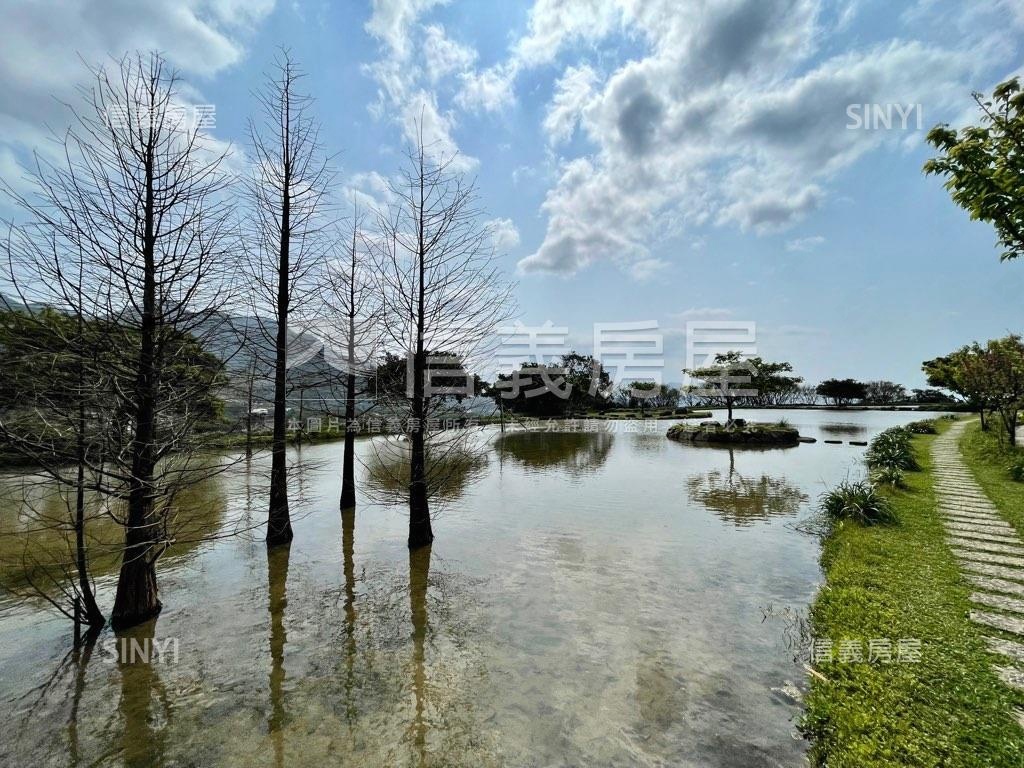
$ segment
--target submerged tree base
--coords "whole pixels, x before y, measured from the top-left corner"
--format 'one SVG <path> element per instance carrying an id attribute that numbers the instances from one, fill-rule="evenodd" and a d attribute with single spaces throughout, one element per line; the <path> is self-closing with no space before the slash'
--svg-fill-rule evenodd
<path id="1" fill-rule="evenodd" d="M 747 423 L 738 421 L 731 424 L 723 425 L 717 422 L 707 423 L 696 427 L 684 424 L 678 424 L 671 427 L 666 434 L 669 439 L 696 444 L 739 446 L 797 446 L 800 441 L 799 432 L 795 428 L 782 424 Z"/>

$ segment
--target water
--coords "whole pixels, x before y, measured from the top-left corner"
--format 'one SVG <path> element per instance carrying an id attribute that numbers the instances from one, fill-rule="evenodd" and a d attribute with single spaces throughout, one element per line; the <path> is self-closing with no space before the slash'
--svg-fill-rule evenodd
<path id="1" fill-rule="evenodd" d="M 68 626 L 36 601 L 0 596 L 0 765 L 265 766 L 337 764 L 359 766 L 802 766 L 805 745 L 795 732 L 800 706 L 787 692 L 806 684 L 779 621 L 764 620 L 765 608 L 806 610 L 820 581 L 818 540 L 798 530 L 824 487 L 858 471 L 862 448 L 817 444 L 767 452 L 686 446 L 665 439 L 667 421 L 648 434 L 642 425 L 619 422 L 613 434 L 487 433 L 488 452 L 468 470 L 457 472 L 434 522 L 435 545 L 410 556 L 405 546 L 407 520 L 399 508 L 365 501 L 354 515 L 337 512 L 341 443 L 304 448 L 294 454 L 294 543 L 268 557 L 255 526 L 265 514 L 262 490 L 270 462 L 260 456 L 211 482 L 200 519 L 218 531 L 244 533 L 183 546 L 160 562 L 162 616 L 131 634 L 163 641 L 164 656 L 125 664 L 114 659 L 107 630 L 91 653 L 69 654 Z M 866 440 L 887 426 L 920 418 L 920 413 L 789 411 L 741 414 L 751 420 L 785 418 L 803 433 L 821 439 Z M 101 605 L 108 610 L 113 598 L 113 567 L 97 579 Z M 369 472 L 378 443 L 364 439 L 356 444 Z M 5 510 L 0 522 L 4 533 L 17 526 L 18 511 Z"/>

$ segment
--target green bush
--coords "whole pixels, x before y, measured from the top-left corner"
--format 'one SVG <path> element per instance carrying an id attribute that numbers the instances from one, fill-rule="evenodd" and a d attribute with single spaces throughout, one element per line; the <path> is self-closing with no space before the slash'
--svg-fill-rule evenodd
<path id="1" fill-rule="evenodd" d="M 934 420 L 921 420 L 910 423 L 905 426 L 906 430 L 913 434 L 937 434 L 937 428 Z"/>
<path id="2" fill-rule="evenodd" d="M 903 470 L 897 467 L 888 466 L 876 469 L 872 474 L 872 479 L 875 484 L 880 485 L 887 485 L 896 488 L 901 488 L 905 487 L 905 480 Z"/>
<path id="3" fill-rule="evenodd" d="M 1024 458 L 1018 458 L 1011 463 L 1009 467 L 1010 477 L 1017 482 L 1024 482 Z"/>
<path id="4" fill-rule="evenodd" d="M 893 468 L 905 471 L 914 471 L 920 469 L 911 446 L 911 432 L 905 428 L 895 427 L 886 430 L 879 434 L 870 444 L 865 454 L 865 460 L 869 468 L 873 470 L 888 468 Z"/>
<path id="5" fill-rule="evenodd" d="M 895 518 L 889 503 L 879 492 L 877 487 L 869 480 L 847 480 L 823 494 L 820 500 L 820 508 L 832 521 L 849 520 L 862 525 L 871 525 L 892 522 Z"/>

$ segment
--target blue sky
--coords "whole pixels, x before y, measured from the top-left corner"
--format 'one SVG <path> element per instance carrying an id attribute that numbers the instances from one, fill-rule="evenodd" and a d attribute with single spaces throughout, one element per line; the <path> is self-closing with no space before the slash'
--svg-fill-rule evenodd
<path id="1" fill-rule="evenodd" d="M 972 119 L 970 95 L 1021 71 L 1024 51 L 1024 0 L 910 0 L 545 0 L 494 2 L 403 0 L 348 2 L 249 0 L 149 0 L 145 2 L 7 2 L 0 42 L 0 174 L 11 179 L 31 148 L 44 146 L 45 125 L 58 128 L 68 120 L 57 99 L 70 99 L 85 74 L 78 56 L 92 62 L 129 50 L 158 47 L 181 69 L 195 102 L 216 105 L 216 137 L 237 147 L 236 161 L 245 162 L 245 121 L 255 107 L 251 93 L 283 44 L 305 68 L 329 149 L 338 153 L 339 193 L 380 201 L 387 178 L 397 170 L 412 117 L 424 114 L 431 138 L 461 156 L 465 171 L 476 176 L 487 215 L 496 221 L 506 269 L 517 279 L 521 321 L 569 327 L 569 345 L 588 352 L 595 322 L 656 320 L 665 333 L 666 381 L 683 366 L 685 322 L 703 318 L 754 321 L 760 355 L 789 360 L 812 383 L 829 376 L 894 379 L 913 387 L 923 385 L 919 362 L 970 341 L 1022 330 L 1024 263 L 999 263 L 994 233 L 953 206 L 939 181 L 919 171 L 930 154 L 913 113 L 906 129 L 851 130 L 849 104 L 918 105 L 924 126 Z"/>

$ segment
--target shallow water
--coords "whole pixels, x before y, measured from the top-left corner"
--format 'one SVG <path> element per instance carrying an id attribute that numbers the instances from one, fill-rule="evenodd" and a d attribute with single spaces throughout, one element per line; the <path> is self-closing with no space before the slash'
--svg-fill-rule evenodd
<path id="1" fill-rule="evenodd" d="M 671 421 L 648 433 L 641 423 L 616 422 L 612 433 L 488 433 L 486 460 L 460 477 L 435 519 L 433 549 L 407 553 L 402 509 L 364 500 L 353 515 L 337 511 L 341 443 L 308 447 L 293 454 L 294 543 L 268 556 L 258 530 L 189 546 L 160 562 L 162 616 L 131 634 L 177 642 L 177 653 L 126 664 L 114 659 L 107 630 L 90 653 L 71 654 L 67 624 L 37 603 L 0 595 L 0 765 L 261 766 L 340 764 L 362 766 L 801 766 L 806 745 L 795 734 L 800 705 L 779 689 L 805 685 L 780 622 L 764 619 L 764 608 L 805 610 L 820 580 L 818 540 L 796 529 L 825 487 L 858 470 L 862 447 L 817 444 L 770 451 L 740 451 L 676 444 L 663 436 Z M 221 507 L 212 519 L 227 533 L 261 521 L 268 459 L 259 457 L 220 476 L 209 495 Z M 884 412 L 746 412 L 748 420 L 785 418 L 807 436 L 866 440 L 887 426 L 923 417 L 919 414 Z M 101 604 L 108 610 L 113 598 L 112 576 L 98 578 Z M 369 469 L 374 442 L 356 443 Z"/>

